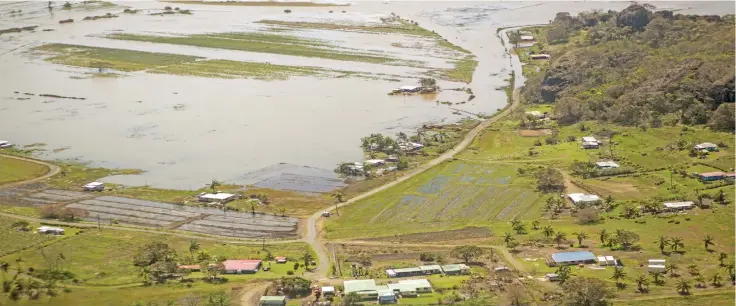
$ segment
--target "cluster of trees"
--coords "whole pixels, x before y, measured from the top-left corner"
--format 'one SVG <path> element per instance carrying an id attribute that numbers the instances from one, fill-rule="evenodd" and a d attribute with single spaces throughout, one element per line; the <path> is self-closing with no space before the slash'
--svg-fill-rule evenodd
<path id="1" fill-rule="evenodd" d="M 72 222 L 77 221 L 84 217 L 88 216 L 87 211 L 75 208 L 70 208 L 61 206 L 53 205 L 45 205 L 40 210 L 40 214 L 42 218 L 49 219 L 58 219 L 63 221 Z"/>
<path id="2" fill-rule="evenodd" d="M 583 120 L 604 120 L 620 124 L 656 127 L 665 124 L 706 124 L 715 130 L 732 132 L 734 128 L 734 17 L 681 15 L 668 11 L 651 12 L 646 6 L 634 4 L 620 12 L 588 12 L 573 16 L 567 13 L 558 13 L 543 35 L 548 44 L 565 43 L 575 36 L 575 44 L 560 48 L 546 71 L 530 76 L 522 93 L 526 101 L 534 103 L 556 102 L 555 115 L 560 123 L 569 124 Z"/>
<path id="3" fill-rule="evenodd" d="M 537 184 L 537 189 L 543 192 L 564 192 L 565 189 L 564 178 L 563 174 L 558 170 L 554 168 L 550 167 L 546 167 L 541 169 L 536 172 Z"/>
<path id="4" fill-rule="evenodd" d="M 232 301 L 231 296 L 225 292 L 218 292 L 205 295 L 188 294 L 177 301 L 174 300 L 160 301 L 139 301 L 132 304 L 132 306 L 177 306 L 175 305 L 184 306 L 230 306 Z"/>
<path id="5" fill-rule="evenodd" d="M 0 270 L 2 273 L 2 292 L 8 294 L 8 298 L 13 301 L 17 301 L 25 297 L 31 300 L 37 300 L 43 296 L 54 297 L 60 293 L 59 282 L 75 278 L 74 274 L 64 269 L 66 258 L 63 253 L 48 254 L 41 249 L 41 253 L 47 266 L 42 268 L 23 267 L 24 260 L 20 258 L 15 259 L 15 272 L 12 277 L 8 280 L 7 275 L 11 269 L 11 264 L 4 261 L 0 261 Z M 65 293 L 71 290 L 64 288 Z"/>

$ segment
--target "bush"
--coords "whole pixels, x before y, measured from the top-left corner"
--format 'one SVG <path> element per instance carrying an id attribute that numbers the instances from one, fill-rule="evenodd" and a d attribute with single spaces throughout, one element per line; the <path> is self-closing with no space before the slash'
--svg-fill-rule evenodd
<path id="1" fill-rule="evenodd" d="M 166 6 L 164 9 L 167 11 L 169 11 L 173 9 L 169 6 Z"/>
<path id="2" fill-rule="evenodd" d="M 542 146 L 542 144 L 540 140 L 536 140 L 534 143 L 534 146 Z"/>
<path id="3" fill-rule="evenodd" d="M 597 209 L 590 207 L 589 208 L 585 208 L 578 211 L 578 219 L 580 224 L 589 224 L 598 222 L 600 218 L 599 219 L 599 214 Z"/>
<path id="4" fill-rule="evenodd" d="M 558 139 L 554 137 L 549 137 L 545 138 L 545 143 L 549 145 L 554 145 L 558 143 Z"/>
<path id="5" fill-rule="evenodd" d="M 290 270 L 289 269 L 286 273 L 288 274 L 286 275 L 294 275 L 294 271 Z"/>
<path id="6" fill-rule="evenodd" d="M 428 253 L 420 253 L 419 258 L 422 261 L 434 261 L 435 259 L 435 258 L 434 254 Z"/>

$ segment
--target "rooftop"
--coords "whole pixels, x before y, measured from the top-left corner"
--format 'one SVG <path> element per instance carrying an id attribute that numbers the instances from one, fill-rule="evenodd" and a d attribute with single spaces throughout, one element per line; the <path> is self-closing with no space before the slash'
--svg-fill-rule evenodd
<path id="1" fill-rule="evenodd" d="M 706 143 L 703 143 L 696 145 L 696 147 L 701 148 L 717 148 L 719 147 L 715 144 L 708 142 L 704 142 Z"/>
<path id="2" fill-rule="evenodd" d="M 262 260 L 227 260 L 223 262 L 223 263 L 225 270 L 256 270 L 260 264 Z"/>
<path id="3" fill-rule="evenodd" d="M 409 279 L 407 280 L 401 280 L 397 283 L 402 284 L 406 284 L 415 286 L 415 288 L 431 288 L 432 286 L 428 280 L 426 279 Z"/>
<path id="4" fill-rule="evenodd" d="M 723 176 L 727 175 L 723 172 L 708 172 L 704 173 L 700 173 L 700 176 L 705 177 L 719 176 Z"/>
<path id="5" fill-rule="evenodd" d="M 286 300 L 286 296 L 262 296 L 260 299 L 261 302 L 267 301 L 282 302 Z"/>
<path id="6" fill-rule="evenodd" d="M 417 267 L 412 267 L 410 268 L 405 268 L 393 269 L 394 272 L 399 273 L 407 273 L 415 272 L 419 272 L 423 271 L 419 268 Z"/>
<path id="7" fill-rule="evenodd" d="M 400 283 L 396 283 L 398 284 L 388 284 L 388 287 L 392 290 L 397 290 L 400 292 L 411 292 L 416 291 L 416 285 L 412 284 Z"/>
<path id="8" fill-rule="evenodd" d="M 587 137 L 582 137 L 582 141 L 585 142 L 598 142 L 598 141 L 595 137 L 589 136 L 585 136 Z"/>
<path id="9" fill-rule="evenodd" d="M 42 226 L 36 229 L 39 231 L 64 231 L 64 229 L 57 227 Z"/>
<path id="10" fill-rule="evenodd" d="M 201 194 L 197 196 L 200 198 L 210 199 L 219 200 L 223 200 L 228 199 L 235 196 L 234 194 L 224 193 L 204 193 L 206 194 Z"/>
<path id="11" fill-rule="evenodd" d="M 567 196 L 575 203 L 579 203 L 594 202 L 602 200 L 597 195 L 589 194 L 576 193 L 572 193 Z"/>
<path id="12" fill-rule="evenodd" d="M 344 289 L 344 293 L 347 294 L 354 292 L 369 291 L 376 291 L 376 285 L 375 280 L 371 279 L 367 280 L 347 280 L 343 282 Z"/>
<path id="13" fill-rule="evenodd" d="M 601 162 L 596 162 L 596 166 L 600 167 L 601 168 L 618 168 L 619 166 L 616 162 L 612 161 L 599 161 Z"/>
<path id="14" fill-rule="evenodd" d="M 335 287 L 333 286 L 325 286 L 321 288 L 322 292 L 335 292 Z"/>
<path id="15" fill-rule="evenodd" d="M 418 268 L 423 271 L 434 270 L 441 270 L 441 266 L 439 265 L 421 265 L 423 266 L 419 266 Z"/>
<path id="16" fill-rule="evenodd" d="M 556 262 L 574 262 L 578 261 L 597 260 L 596 256 L 590 251 L 576 251 L 574 252 L 568 252 L 558 253 L 552 254 L 552 259 Z"/>
<path id="17" fill-rule="evenodd" d="M 665 207 L 670 208 L 677 208 L 690 207 L 694 205 L 694 202 L 692 201 L 685 201 L 681 202 L 665 202 L 664 205 Z"/>
<path id="18" fill-rule="evenodd" d="M 445 265 L 441 266 L 443 271 L 447 272 L 450 271 L 455 271 L 466 270 L 470 268 L 467 265 L 463 264 L 448 264 L 450 265 Z"/>

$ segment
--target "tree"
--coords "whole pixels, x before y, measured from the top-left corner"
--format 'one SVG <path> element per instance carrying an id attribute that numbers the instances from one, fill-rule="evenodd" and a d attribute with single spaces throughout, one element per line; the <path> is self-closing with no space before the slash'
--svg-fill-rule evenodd
<path id="1" fill-rule="evenodd" d="M 157 262 L 167 262 L 172 261 L 176 258 L 176 254 L 175 250 L 171 249 L 167 244 L 159 242 L 152 242 L 154 243 L 147 244 L 140 248 L 138 252 L 134 258 L 134 265 L 142 267 L 143 266 L 149 266 Z"/>
<path id="2" fill-rule="evenodd" d="M 625 279 L 626 273 L 623 269 L 623 267 L 618 267 L 617 265 L 614 269 L 613 274 L 611 278 L 614 279 L 618 287 L 619 286 L 623 283 L 619 282 L 624 279 Z"/>
<path id="3" fill-rule="evenodd" d="M 504 235 L 504 241 L 507 247 L 512 247 L 513 242 L 514 244 L 515 239 L 510 233 L 506 232 Z"/>
<path id="4" fill-rule="evenodd" d="M 677 284 L 676 287 L 677 291 L 682 295 L 689 295 L 689 291 L 691 287 L 690 282 L 684 279 L 680 279 Z"/>
<path id="5" fill-rule="evenodd" d="M 724 266 L 724 260 L 728 258 L 728 254 L 722 252 L 720 253 L 719 254 L 719 260 L 720 266 Z"/>
<path id="6" fill-rule="evenodd" d="M 151 278 L 150 273 L 151 273 L 150 269 L 146 266 L 147 267 L 142 267 L 139 271 L 139 276 L 141 279 L 143 284 L 146 285 L 146 286 L 151 284 Z"/>
<path id="7" fill-rule="evenodd" d="M 562 232 L 557 232 L 554 239 L 557 244 L 558 249 L 560 247 L 562 243 L 566 241 L 566 234 Z"/>
<path id="8" fill-rule="evenodd" d="M 221 182 L 216 180 L 211 180 L 213 181 L 209 184 L 209 188 L 211 189 L 213 193 L 217 193 L 217 188 L 223 184 Z"/>
<path id="9" fill-rule="evenodd" d="M 557 276 L 560 283 L 560 284 L 564 284 L 570 277 L 571 270 L 569 266 L 565 265 L 561 265 L 563 266 L 559 266 L 555 273 Z"/>
<path id="10" fill-rule="evenodd" d="M 549 225 L 545 225 L 543 229 L 543 235 L 548 239 L 552 237 L 555 233 L 555 232 L 551 226 Z"/>
<path id="11" fill-rule="evenodd" d="M 221 292 L 217 293 L 213 293 L 207 296 L 205 300 L 204 306 L 229 306 L 231 305 L 231 301 L 230 297 L 227 293 Z"/>
<path id="12" fill-rule="evenodd" d="M 521 35 L 519 31 L 517 30 L 515 31 L 507 31 L 506 34 L 509 39 L 509 43 L 513 45 L 515 47 L 517 47 L 521 40 Z"/>
<path id="13" fill-rule="evenodd" d="M 648 292 L 648 289 L 649 281 L 646 276 L 642 275 L 640 275 L 636 278 L 635 282 L 637 283 L 637 288 L 640 293 Z"/>
<path id="14" fill-rule="evenodd" d="M 281 215 L 282 217 L 285 216 L 286 208 L 280 207 L 282 208 L 278 208 L 277 211 L 277 213 Z"/>
<path id="15" fill-rule="evenodd" d="M 593 278 L 577 277 L 571 279 L 563 285 L 565 296 L 565 304 L 572 306 L 601 306 L 608 305 L 608 299 L 614 295 L 604 281 Z"/>
<path id="16" fill-rule="evenodd" d="M 610 234 L 608 233 L 606 229 L 602 229 L 600 233 L 599 234 L 599 239 L 601 244 L 605 244 L 605 243 L 609 238 Z"/>
<path id="17" fill-rule="evenodd" d="M 653 277 L 655 285 L 656 284 L 661 284 L 661 282 L 659 278 L 664 274 L 662 271 L 649 271 L 650 275 Z"/>
<path id="18" fill-rule="evenodd" d="M 587 233 L 583 232 L 577 232 L 573 233 L 576 237 L 579 243 L 579 246 L 582 247 L 583 245 L 583 243 L 582 243 L 584 239 L 588 238 L 588 237 Z"/>
<path id="19" fill-rule="evenodd" d="M 338 208 L 339 204 L 344 202 L 344 193 L 341 191 L 336 191 L 331 194 L 331 197 L 335 200 L 336 204 L 335 206 L 336 214 L 340 215 L 339 214 Z"/>
<path id="20" fill-rule="evenodd" d="M 255 216 L 256 208 L 258 205 L 258 203 L 254 200 L 250 200 L 249 202 L 249 206 L 251 210 L 251 214 Z"/>
<path id="21" fill-rule="evenodd" d="M 362 300 L 360 296 L 356 293 L 355 292 L 351 292 L 343 297 L 342 301 L 342 305 L 346 306 L 350 306 L 361 305 Z"/>
<path id="22" fill-rule="evenodd" d="M 617 243 L 625 250 L 630 248 L 634 243 L 638 242 L 640 238 L 639 235 L 631 231 L 622 229 L 617 229 L 614 238 Z"/>
<path id="23" fill-rule="evenodd" d="M 514 231 L 518 234 L 524 234 L 526 233 L 526 229 L 524 224 L 520 221 L 518 219 L 514 219 L 513 221 L 512 219 L 512 227 Z"/>
<path id="24" fill-rule="evenodd" d="M 692 275 L 693 276 L 699 275 L 700 273 L 698 266 L 696 264 L 692 264 L 687 267 L 688 271 L 688 273 Z"/>
<path id="25" fill-rule="evenodd" d="M 703 238 L 704 246 L 704 247 L 706 251 L 710 251 L 709 246 L 710 246 L 714 245 L 713 240 L 713 238 L 709 235 L 708 235 Z"/>
<path id="26" fill-rule="evenodd" d="M 540 191 L 545 192 L 561 192 L 565 190 L 564 179 L 563 175 L 560 171 L 552 167 L 548 167 L 544 169 L 537 172 L 537 187 Z"/>
<path id="27" fill-rule="evenodd" d="M 192 239 L 189 242 L 189 251 L 192 258 L 193 260 L 194 258 L 194 253 L 200 250 L 200 245 L 196 240 Z"/>
<path id="28" fill-rule="evenodd" d="M 679 237 L 673 237 L 671 240 L 670 244 L 670 248 L 671 248 L 673 252 L 678 252 L 678 249 L 681 249 L 680 250 L 685 247 L 684 246 L 683 239 Z"/>
<path id="29" fill-rule="evenodd" d="M 706 287 L 706 281 L 703 275 L 697 275 L 694 280 L 695 280 L 695 286 L 699 288 L 703 288 Z"/>
<path id="30" fill-rule="evenodd" d="M 483 250 L 476 246 L 468 245 L 456 247 L 452 250 L 452 256 L 464 260 L 465 264 L 469 264 L 473 259 L 483 254 Z"/>
<path id="31" fill-rule="evenodd" d="M 677 276 L 677 271 L 679 267 L 674 263 L 670 262 L 671 263 L 667 263 L 665 267 L 665 270 L 669 272 L 671 277 L 673 277 Z"/>
<path id="32" fill-rule="evenodd" d="M 539 228 L 540 222 L 537 220 L 533 220 L 531 223 L 533 231 L 534 230 L 538 230 Z"/>
<path id="33" fill-rule="evenodd" d="M 712 285 L 716 287 L 720 287 L 722 284 L 721 282 L 722 278 L 718 272 L 715 272 L 711 279 L 712 281 Z"/>
<path id="34" fill-rule="evenodd" d="M 276 259 L 271 251 L 266 251 L 266 254 L 264 256 L 264 261 L 269 262 L 270 262 Z"/>
<path id="35" fill-rule="evenodd" d="M 309 250 L 304 250 L 300 258 L 303 262 L 306 269 L 309 269 L 310 264 L 314 259 L 314 257 Z"/>
<path id="36" fill-rule="evenodd" d="M 436 87 L 437 83 L 437 81 L 433 78 L 421 78 L 419 82 L 422 87 L 429 87 L 433 88 Z"/>
<path id="37" fill-rule="evenodd" d="M 712 129 L 718 131 L 733 132 L 736 126 L 736 122 L 734 118 L 736 114 L 734 103 L 722 103 L 716 110 L 712 115 L 710 121 L 709 119 L 708 126 Z"/>
<path id="38" fill-rule="evenodd" d="M 732 282 L 736 281 L 735 268 L 735 267 L 734 263 L 729 263 L 724 267 L 728 274 Z"/>
<path id="39" fill-rule="evenodd" d="M 652 13 L 643 6 L 638 4 L 633 4 L 628 7 L 619 13 L 616 19 L 616 25 L 619 27 L 631 27 L 633 30 L 638 31 L 643 30 L 652 18 Z"/>
<path id="40" fill-rule="evenodd" d="M 660 236 L 657 242 L 661 253 L 663 254 L 665 253 L 664 250 L 668 245 L 669 247 L 670 242 L 669 238 L 665 236 Z"/>

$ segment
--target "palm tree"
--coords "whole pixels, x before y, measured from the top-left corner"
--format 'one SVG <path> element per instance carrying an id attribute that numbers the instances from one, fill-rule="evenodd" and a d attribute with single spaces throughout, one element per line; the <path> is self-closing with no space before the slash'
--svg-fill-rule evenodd
<path id="1" fill-rule="evenodd" d="M 314 256 L 308 251 L 310 250 L 305 250 L 302 254 L 300 258 L 303 262 L 306 270 L 307 269 L 308 269 L 310 263 L 314 260 Z"/>
<path id="2" fill-rule="evenodd" d="M 669 238 L 665 236 L 660 236 L 657 242 L 661 253 L 664 254 L 664 250 L 668 245 L 669 247 L 670 242 Z"/>
<path id="3" fill-rule="evenodd" d="M 667 263 L 665 267 L 665 270 L 669 272 L 671 277 L 673 277 L 677 276 L 677 272 L 678 266 L 674 263 Z"/>
<path id="4" fill-rule="evenodd" d="M 694 280 L 695 280 L 695 286 L 699 288 L 703 288 L 706 287 L 706 283 L 705 279 L 703 275 L 697 275 Z"/>
<path id="5" fill-rule="evenodd" d="M 5 278 L 5 276 L 8 271 L 10 264 L 9 263 L 4 261 L 0 261 L 0 269 L 3 273 L 3 281 Z"/>
<path id="6" fill-rule="evenodd" d="M 222 183 L 216 180 L 212 180 L 212 181 L 209 186 L 209 187 L 215 194 L 217 191 L 217 187 L 221 186 L 222 184 Z"/>
<path id="7" fill-rule="evenodd" d="M 331 194 L 331 197 L 333 197 L 336 203 L 335 208 L 337 216 L 339 213 L 338 208 L 339 204 L 344 202 L 344 193 L 340 191 L 336 191 Z"/>
<path id="8" fill-rule="evenodd" d="M 256 201 L 251 200 L 250 202 L 249 200 L 249 206 L 251 210 L 252 215 L 255 215 L 256 211 L 256 206 L 257 208 L 258 204 Z"/>
<path id="9" fill-rule="evenodd" d="M 286 209 L 282 207 L 283 208 L 278 208 L 277 211 L 282 217 L 285 216 Z"/>
<path id="10" fill-rule="evenodd" d="M 504 242 L 505 242 L 507 247 L 511 247 L 511 245 L 515 240 L 515 239 L 510 233 L 506 232 L 504 236 Z"/>
<path id="11" fill-rule="evenodd" d="M 721 282 L 722 278 L 718 272 L 716 272 L 713 276 L 711 280 L 712 280 L 712 284 L 716 287 L 720 287 L 722 284 Z"/>
<path id="12" fill-rule="evenodd" d="M 734 263 L 729 263 L 724 267 L 727 272 L 728 273 L 729 273 L 730 278 L 732 281 L 736 280 L 736 275 L 734 274 L 735 268 Z"/>
<path id="13" fill-rule="evenodd" d="M 638 291 L 643 293 L 644 292 L 648 292 L 648 288 L 649 282 L 646 276 L 644 275 L 639 275 L 635 281 L 637 284 Z M 646 290 L 644 287 L 642 286 L 646 286 Z"/>
<path id="14" fill-rule="evenodd" d="M 602 229 L 600 233 L 599 234 L 600 243 L 603 244 L 609 239 L 610 235 L 607 231 L 606 229 Z"/>
<path id="15" fill-rule="evenodd" d="M 719 258 L 720 266 L 724 266 L 724 262 L 723 261 L 728 258 L 728 254 L 722 252 L 719 254 Z"/>
<path id="16" fill-rule="evenodd" d="M 710 251 L 709 246 L 714 245 L 713 240 L 714 239 L 710 236 L 708 235 L 703 238 L 704 246 L 706 251 Z"/>
<path id="17" fill-rule="evenodd" d="M 566 234 L 562 232 L 557 232 L 554 239 L 557 244 L 558 248 L 559 248 L 561 243 L 566 240 Z"/>
<path id="18" fill-rule="evenodd" d="M 670 246 L 673 252 L 678 252 L 678 249 L 684 248 L 684 244 L 682 238 L 678 237 L 674 237 L 671 239 Z"/>
<path id="19" fill-rule="evenodd" d="M 271 253 L 273 252 L 267 251 L 265 257 L 264 255 L 264 259 L 266 262 L 270 262 L 274 260 L 275 260 L 275 258 L 273 254 Z"/>
<path id="20" fill-rule="evenodd" d="M 524 234 L 526 233 L 526 229 L 524 224 L 520 221 L 514 225 L 513 226 L 514 231 L 518 234 Z"/>
<path id="21" fill-rule="evenodd" d="M 139 276 L 140 276 L 142 281 L 144 285 L 149 285 L 151 282 L 150 276 L 151 272 L 149 268 L 147 267 L 143 267 L 139 272 Z"/>
<path id="22" fill-rule="evenodd" d="M 576 237 L 579 243 L 579 246 L 582 247 L 583 245 L 582 243 L 584 239 L 588 238 L 588 235 L 584 232 L 577 232 L 573 233 Z"/>
<path id="23" fill-rule="evenodd" d="M 190 254 L 192 257 L 193 260 L 194 258 L 194 253 L 195 253 L 199 250 L 201 246 L 200 245 L 196 240 L 192 239 L 189 242 L 189 250 Z"/>
<path id="24" fill-rule="evenodd" d="M 692 264 L 687 267 L 688 271 L 688 273 L 692 275 L 692 276 L 699 275 L 700 273 L 698 266 L 696 264 Z"/>
<path id="25" fill-rule="evenodd" d="M 626 275 L 626 273 L 623 269 L 622 267 L 615 267 L 611 278 L 615 280 L 617 286 L 620 286 L 621 284 L 620 280 L 624 279 Z"/>
<path id="26" fill-rule="evenodd" d="M 660 281 L 659 276 L 660 278 L 663 274 L 663 272 L 659 271 L 653 271 L 649 272 L 652 277 L 653 277 L 655 285 L 656 284 L 660 284 Z"/>
<path id="27" fill-rule="evenodd" d="M 539 228 L 540 222 L 537 220 L 533 220 L 531 224 L 532 225 L 532 229 L 534 230 L 538 230 Z"/>
<path id="28" fill-rule="evenodd" d="M 690 282 L 684 279 L 680 279 L 678 283 L 676 288 L 681 295 L 689 295 L 689 289 L 691 288 L 690 283 Z"/>
<path id="29" fill-rule="evenodd" d="M 555 232 L 550 225 L 546 225 L 545 227 L 544 225 L 543 232 L 544 236 L 549 239 L 549 238 L 553 236 Z"/>

